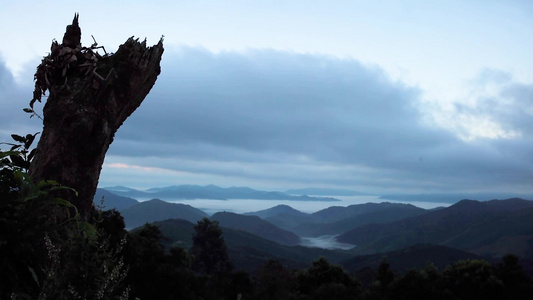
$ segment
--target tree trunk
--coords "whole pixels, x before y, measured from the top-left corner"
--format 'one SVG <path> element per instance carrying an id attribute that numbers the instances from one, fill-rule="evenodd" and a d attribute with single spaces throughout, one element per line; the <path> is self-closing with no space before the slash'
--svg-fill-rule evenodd
<path id="1" fill-rule="evenodd" d="M 50 55 L 44 58 L 36 73 L 36 89 L 30 107 L 48 89 L 49 96 L 43 109 L 43 118 L 44 128 L 30 170 L 30 175 L 34 181 L 53 179 L 64 185 L 75 189 L 79 196 L 69 200 L 75 205 L 82 216 L 86 215 L 91 209 L 105 155 L 117 130 L 142 102 L 151 89 L 160 73 L 160 62 L 163 52 L 162 39 L 157 45 L 147 48 L 146 43 L 130 38 L 121 46 L 115 54 L 99 56 L 95 42 L 90 48 L 81 47 L 80 42 L 81 32 L 78 25 L 78 16 L 76 15 L 72 24 L 68 26 L 61 45 L 53 41 Z"/>

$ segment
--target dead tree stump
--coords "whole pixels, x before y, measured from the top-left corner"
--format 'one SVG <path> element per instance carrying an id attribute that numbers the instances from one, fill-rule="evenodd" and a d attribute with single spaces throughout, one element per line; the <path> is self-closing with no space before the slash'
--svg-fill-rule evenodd
<path id="1" fill-rule="evenodd" d="M 41 97 L 48 90 L 48 98 L 43 109 L 43 118 L 44 128 L 29 172 L 32 179 L 37 182 L 46 179 L 53 179 L 64 185 L 75 189 L 78 193 L 78 198 L 70 199 L 82 216 L 86 215 L 91 209 L 105 155 L 118 129 L 142 102 L 151 89 L 160 73 L 160 62 L 164 50 L 162 41 L 151 47 L 146 47 L 146 41 L 142 42 L 130 37 L 114 54 L 99 55 L 96 42 L 90 47 L 81 47 L 81 32 L 76 13 L 72 25 L 68 25 L 62 44 L 52 43 L 50 54 L 44 58 L 35 75 L 36 84 L 33 98 L 30 105 L 32 111 L 35 101 L 41 101 Z"/>

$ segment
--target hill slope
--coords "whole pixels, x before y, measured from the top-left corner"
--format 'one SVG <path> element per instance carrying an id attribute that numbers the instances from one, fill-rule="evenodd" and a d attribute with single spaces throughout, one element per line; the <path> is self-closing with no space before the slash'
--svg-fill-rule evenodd
<path id="1" fill-rule="evenodd" d="M 391 222 L 427 213 L 428 211 L 409 204 L 391 203 L 386 202 L 382 203 L 370 203 L 351 205 L 346 207 L 334 206 L 321 210 L 312 214 L 305 214 L 293 209 L 289 207 L 278 206 L 267 210 L 251 213 L 260 216 L 269 222 L 279 227 L 297 234 L 303 237 L 316 237 L 326 235 L 335 235 L 340 234 L 360 226 L 372 223 L 384 223 Z"/>
<path id="2" fill-rule="evenodd" d="M 369 203 L 349 206 L 344 208 L 338 207 L 333 207 L 314 213 L 313 217 L 321 221 L 320 225 L 310 224 L 301 224 L 293 229 L 295 233 L 306 236 L 315 236 L 341 234 L 358 227 L 369 224 L 388 223 L 421 215 L 428 212 L 421 208 L 409 204 L 391 203 L 385 202 L 383 203 Z"/>
<path id="3" fill-rule="evenodd" d="M 344 251 L 327 250 L 318 248 L 309 248 L 298 246 L 286 246 L 260 237 L 244 231 L 221 227 L 223 232 L 223 236 L 228 248 L 228 252 L 231 260 L 237 270 L 252 271 L 264 264 L 269 259 L 273 259 L 278 260 L 289 267 L 296 268 L 301 268 L 308 267 L 312 261 L 321 256 L 326 257 L 331 263 L 339 263 L 352 257 L 352 255 Z M 166 220 L 153 223 L 159 227 L 166 239 L 164 243 L 166 247 L 173 245 L 180 246 L 187 249 L 192 246 L 192 236 L 194 232 L 194 224 L 184 220 Z"/>
<path id="4" fill-rule="evenodd" d="M 95 194 L 94 198 L 94 202 L 97 206 L 101 205 L 103 199 L 103 205 L 105 210 L 111 209 L 115 209 L 119 210 L 134 206 L 139 203 L 137 200 L 127 197 L 120 196 L 113 193 L 104 189 L 98 188 Z"/>
<path id="5" fill-rule="evenodd" d="M 220 226 L 244 231 L 275 242 L 285 245 L 294 246 L 300 244 L 300 238 L 293 233 L 282 229 L 268 222 L 263 220 L 257 216 L 249 216 L 226 212 L 219 212 L 210 217 L 211 219 L 219 222 Z"/>
<path id="6" fill-rule="evenodd" d="M 400 250 L 384 253 L 369 255 L 356 256 L 348 260 L 342 262 L 341 264 L 348 272 L 356 272 L 364 268 L 368 268 L 377 269 L 385 257 L 392 270 L 403 272 L 409 269 L 415 268 L 420 269 L 424 267 L 427 263 L 432 263 L 438 268 L 442 270 L 447 266 L 457 261 L 467 259 L 480 259 L 479 255 L 449 247 L 436 245 L 415 245 Z"/>
<path id="7" fill-rule="evenodd" d="M 124 218 L 127 228 L 134 228 L 145 224 L 167 219 L 183 219 L 191 222 L 195 222 L 203 218 L 208 216 L 205 212 L 188 205 L 176 203 L 171 203 L 156 199 L 152 199 L 152 200 L 141 202 L 134 206 L 125 209 L 121 209 L 120 212 Z"/>
<path id="8" fill-rule="evenodd" d="M 259 211 L 246 213 L 243 215 L 254 215 L 264 219 L 281 215 L 287 215 L 303 217 L 308 216 L 308 214 L 299 211 L 287 205 L 277 205 L 277 206 L 267 209 Z"/>
<path id="9" fill-rule="evenodd" d="M 391 251 L 417 244 L 435 244 L 444 245 L 485 255 L 497 256 L 503 253 L 514 253 L 521 256 L 533 254 L 533 201 L 518 199 L 483 201 L 463 200 L 449 207 L 422 215 L 391 223 L 366 225 L 347 232 L 338 237 L 339 241 L 358 245 L 356 251 L 361 254 Z M 506 241 L 513 241 L 513 243 L 506 243 Z"/>
<path id="10" fill-rule="evenodd" d="M 310 223 L 314 221 L 311 215 L 296 210 L 289 206 L 285 205 L 279 205 L 265 210 L 254 212 L 247 213 L 244 215 L 255 215 L 276 226 L 285 230 L 289 231 L 294 232 L 293 230 L 299 225 L 303 223 Z"/>
<path id="11" fill-rule="evenodd" d="M 352 218 L 374 212 L 386 210 L 410 210 L 421 213 L 425 212 L 425 210 L 421 208 L 408 204 L 383 202 L 381 203 L 368 203 L 351 205 L 346 207 L 334 206 L 318 211 L 312 214 L 313 218 L 317 221 L 324 223 L 330 223 L 339 221 L 344 220 L 348 218 Z"/>

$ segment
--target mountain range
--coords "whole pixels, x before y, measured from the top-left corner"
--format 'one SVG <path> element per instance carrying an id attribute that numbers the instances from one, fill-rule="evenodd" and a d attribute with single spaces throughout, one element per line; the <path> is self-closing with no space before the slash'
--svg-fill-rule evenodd
<path id="1" fill-rule="evenodd" d="M 395 270 L 405 270 L 411 268 L 421 268 L 432 261 L 437 267 L 442 268 L 458 260 L 465 259 L 480 258 L 479 256 L 469 252 L 438 245 L 414 245 L 398 251 L 370 255 L 356 256 L 349 251 L 283 245 L 244 231 L 221 226 L 224 239 L 228 247 L 228 256 L 237 270 L 250 272 L 257 269 L 269 260 L 277 260 L 290 268 L 301 269 L 309 266 L 311 262 L 320 257 L 325 257 L 329 262 L 341 265 L 349 272 L 355 272 L 370 267 L 375 269 L 386 255 L 388 261 Z M 179 246 L 187 249 L 192 246 L 192 236 L 194 232 L 194 224 L 185 220 L 171 219 L 169 220 L 155 222 L 165 237 L 164 244 L 167 249 L 173 246 Z"/>
<path id="2" fill-rule="evenodd" d="M 379 197 L 385 201 L 389 200 L 393 201 L 410 202 L 422 202 L 443 203 L 452 204 L 457 203 L 460 199 L 476 199 L 480 201 L 487 201 L 495 199 L 505 199 L 516 198 L 531 199 L 533 198 L 533 194 L 529 194 L 497 193 L 490 193 L 449 193 L 427 194 L 395 194 L 383 195 Z"/>
<path id="3" fill-rule="evenodd" d="M 285 191 L 286 193 L 296 195 L 304 195 L 325 196 L 358 196 L 367 195 L 369 194 L 359 192 L 357 191 L 342 189 L 319 188 L 304 188 L 300 189 L 290 189 Z"/>
<path id="4" fill-rule="evenodd" d="M 273 191 L 262 191 L 256 190 L 246 187 L 236 187 L 224 188 L 213 185 L 200 186 L 196 185 L 176 185 L 167 187 L 153 188 L 143 191 L 121 186 L 109 187 L 103 188 L 106 190 L 120 196 L 143 199 L 153 199 L 155 198 L 165 200 L 188 199 L 211 199 L 216 200 L 239 199 L 272 200 L 307 201 L 318 201 L 333 202 L 341 200 L 330 197 L 312 197 L 305 195 L 291 195 L 283 192 Z"/>
<path id="5" fill-rule="evenodd" d="M 417 216 L 394 222 L 377 224 L 370 224 L 353 229 L 338 236 L 339 241 L 358 245 L 355 253 L 364 254 L 397 250 L 411 245 L 424 243 L 442 245 L 464 250 L 484 256 L 495 257 L 501 256 L 507 253 L 513 253 L 522 257 L 533 257 L 533 201 L 514 198 L 515 199 L 485 201 L 463 200 L 449 207 Z"/>
<path id="6" fill-rule="evenodd" d="M 148 222 L 155 222 L 167 238 L 166 246 L 178 245 L 187 248 L 191 246 L 194 223 L 205 217 L 218 221 L 223 230 L 230 257 L 237 266 L 244 270 L 261 265 L 267 259 L 277 259 L 288 266 L 299 267 L 307 265 L 317 257 L 324 256 L 334 263 L 340 263 L 349 270 L 355 271 L 362 266 L 375 264 L 385 255 L 389 258 L 395 257 L 396 268 L 421 267 L 428 262 L 445 265 L 459 258 L 464 259 L 479 257 L 497 259 L 508 253 L 516 254 L 528 263 L 533 255 L 533 201 L 518 199 L 484 201 L 464 200 L 445 208 L 426 210 L 408 204 L 390 203 L 371 203 L 352 205 L 347 207 L 333 206 L 311 214 L 301 212 L 287 205 L 280 205 L 264 210 L 242 214 L 222 212 L 210 216 L 204 212 L 188 205 L 166 202 L 158 199 L 142 202 L 116 195 L 112 192 L 100 190 L 94 200 L 97 205 L 104 195 L 104 207 L 118 209 L 123 216 L 128 228 L 134 228 Z M 321 235 L 333 236 L 339 242 L 357 246 L 349 250 L 331 250 L 298 246 L 301 237 L 320 239 Z"/>
<path id="7" fill-rule="evenodd" d="M 285 205 L 276 206 L 270 209 L 249 213 L 247 215 L 256 215 L 279 227 L 305 237 L 318 237 L 324 235 L 335 235 L 343 233 L 351 229 L 364 225 L 372 223 L 384 223 L 403 219 L 423 214 L 427 212 L 427 210 L 408 204 L 394 203 L 382 202 L 384 203 L 371 203 L 352 205 L 346 207 L 334 206 L 318 211 L 312 214 L 304 214 Z"/>
<path id="8" fill-rule="evenodd" d="M 339 251 L 316 248 L 310 248 L 299 246 L 291 246 L 283 245 L 250 233 L 244 231 L 221 226 L 223 233 L 223 237 L 228 247 L 228 253 L 232 262 L 237 270 L 252 271 L 261 266 L 270 259 L 278 260 L 288 267 L 295 268 L 302 268 L 306 267 L 315 259 L 319 257 L 326 257 L 331 263 L 339 263 L 352 257 L 351 253 L 344 251 Z M 185 220 L 171 219 L 153 223 L 159 227 L 162 233 L 166 238 L 163 243 L 167 249 L 172 246 L 179 246 L 187 249 L 192 246 L 192 238 L 194 231 L 194 224 Z"/>

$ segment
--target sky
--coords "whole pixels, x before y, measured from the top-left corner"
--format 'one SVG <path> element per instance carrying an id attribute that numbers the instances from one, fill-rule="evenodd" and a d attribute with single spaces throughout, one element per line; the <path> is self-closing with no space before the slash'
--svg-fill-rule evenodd
<path id="1" fill-rule="evenodd" d="M 231 1 L 3 1 L 0 18 L 0 141 L 9 141 L 11 133 L 24 134 L 42 131 L 42 122 L 22 112 L 31 98 L 35 68 L 49 49 L 53 38 L 60 41 L 75 12 L 79 12 L 83 45 L 93 44 L 92 36 L 111 53 L 131 36 L 147 39 L 149 45 L 156 44 L 164 35 L 165 52 L 161 63 L 162 71 L 154 87 L 143 103 L 119 130 L 107 154 L 99 182 L 100 187 L 119 185 L 140 188 L 185 184 L 215 184 L 223 187 L 242 186 L 268 190 L 311 187 L 340 188 L 376 194 L 409 193 L 531 193 L 533 184 L 533 1 L 438 1 Z"/>

